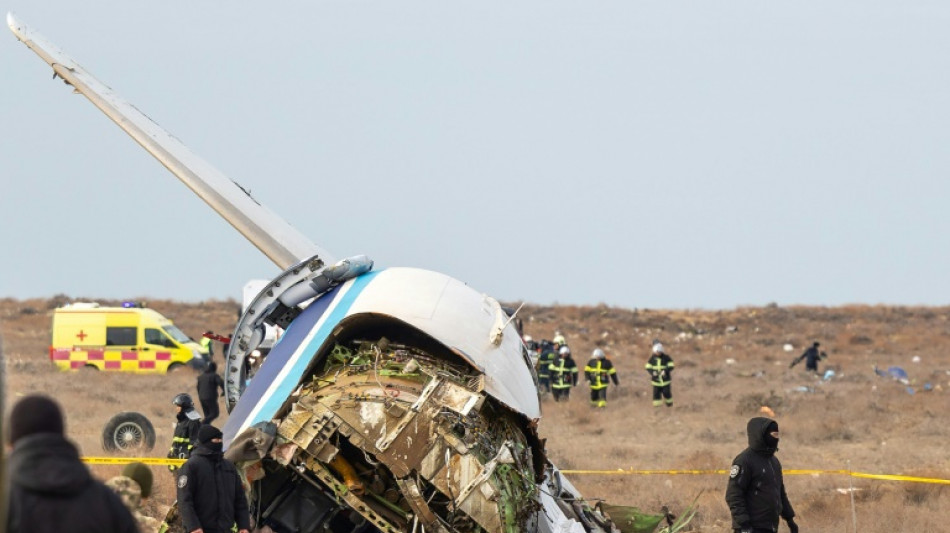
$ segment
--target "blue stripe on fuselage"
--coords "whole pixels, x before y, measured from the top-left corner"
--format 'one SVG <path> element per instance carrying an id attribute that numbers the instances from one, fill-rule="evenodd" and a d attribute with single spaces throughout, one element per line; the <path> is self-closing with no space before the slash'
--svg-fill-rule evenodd
<path id="1" fill-rule="evenodd" d="M 340 297 L 340 287 L 334 289 L 308 306 L 292 323 L 268 355 L 266 360 L 245 390 L 223 429 L 225 448 L 237 434 L 241 427 L 250 426 L 258 422 L 271 419 L 298 385 L 314 356 L 335 327 L 347 314 L 354 301 L 378 272 L 374 271 L 360 276 L 353 281 L 351 287 Z M 284 380 L 278 384 L 274 383 L 278 376 L 331 305 L 339 297 L 340 301 L 304 348 L 302 356 L 298 358 Z M 265 404 L 249 423 L 245 422 L 260 401 L 265 401 Z M 268 396 L 267 391 L 274 389 Z"/>

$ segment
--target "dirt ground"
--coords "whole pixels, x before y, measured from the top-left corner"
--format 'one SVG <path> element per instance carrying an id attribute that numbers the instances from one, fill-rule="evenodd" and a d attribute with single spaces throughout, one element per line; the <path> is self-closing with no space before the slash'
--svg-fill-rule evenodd
<path id="1" fill-rule="evenodd" d="M 553 337 L 556 330 L 564 333 L 581 367 L 595 347 L 603 347 L 618 370 L 621 386 L 610 389 L 607 409 L 593 410 L 588 403 L 589 390 L 583 383 L 574 389 L 569 402 L 556 403 L 544 397 L 540 431 L 552 460 L 563 469 L 613 471 L 569 476 L 588 499 L 636 506 L 655 513 L 665 504 L 676 513 L 698 497 L 699 512 L 692 523 L 692 532 L 728 532 L 729 514 L 723 499 L 726 475 L 701 472 L 729 468 L 730 462 L 746 445 L 745 423 L 764 406 L 773 410 L 783 432 L 778 456 L 786 470 L 843 470 L 950 480 L 947 414 L 950 400 L 950 308 L 864 306 L 743 308 L 728 310 L 636 310 L 607 307 L 524 306 L 525 332 L 536 339 Z M 108 418 L 121 411 L 138 411 L 150 418 L 157 431 L 157 444 L 150 456 L 163 457 L 170 442 L 174 417 L 171 399 L 177 392 L 195 392 L 195 374 L 190 371 L 154 376 L 88 372 L 62 373 L 52 369 L 48 357 L 51 310 L 69 299 L 63 296 L 40 300 L 0 299 L 0 332 L 7 361 L 4 398 L 8 406 L 23 394 L 42 392 L 59 399 L 67 416 L 67 433 L 86 456 L 102 456 L 101 431 Z M 950 495 L 946 484 L 879 480 L 835 474 L 787 475 L 786 485 L 802 531 L 879 533 L 898 531 L 942 531 L 950 521 Z M 234 324 L 238 305 L 235 301 L 178 302 L 149 300 L 148 305 L 167 316 L 194 339 L 207 329 L 228 333 Z M 644 366 L 652 339 L 661 340 L 676 363 L 673 382 L 674 408 L 653 408 Z M 830 356 L 819 367 L 835 373 L 827 379 L 806 372 L 803 363 L 789 370 L 789 362 L 815 339 Z M 171 475 L 155 467 L 156 486 L 149 510 L 156 517 L 175 498 Z M 876 375 L 872 369 L 899 366 L 908 373 L 909 385 Z M 702 473 L 625 474 L 620 469 L 698 471 Z M 93 466 L 94 474 L 105 479 L 120 470 L 120 466 Z"/>

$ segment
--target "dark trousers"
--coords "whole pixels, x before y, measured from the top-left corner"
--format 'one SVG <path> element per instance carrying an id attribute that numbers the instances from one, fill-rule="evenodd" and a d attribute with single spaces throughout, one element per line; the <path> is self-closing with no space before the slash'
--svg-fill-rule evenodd
<path id="1" fill-rule="evenodd" d="M 591 404 L 597 407 L 606 407 L 607 391 L 607 387 L 603 387 L 598 389 L 591 389 L 590 394 Z"/>
<path id="2" fill-rule="evenodd" d="M 658 407 L 664 401 L 669 408 L 673 404 L 671 389 L 671 383 L 663 386 L 653 386 L 653 403 L 654 407 Z M 663 401 L 660 400 L 662 396 Z"/>
<path id="3" fill-rule="evenodd" d="M 540 392 L 551 392 L 551 385 L 549 376 L 544 376 L 538 375 L 539 389 Z"/>
<path id="4" fill-rule="evenodd" d="M 217 397 L 208 399 L 204 398 L 200 398 L 200 402 L 204 415 L 204 419 L 202 420 L 202 424 L 209 424 L 220 415 Z"/>
<path id="5" fill-rule="evenodd" d="M 562 401 L 560 400 L 568 401 L 570 392 L 570 387 L 559 388 L 557 387 L 552 387 L 553 396 L 555 401 Z"/>

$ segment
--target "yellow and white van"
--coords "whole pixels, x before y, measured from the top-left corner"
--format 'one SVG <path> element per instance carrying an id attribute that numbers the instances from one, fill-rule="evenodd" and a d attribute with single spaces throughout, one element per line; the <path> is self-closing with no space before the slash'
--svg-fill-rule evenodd
<path id="1" fill-rule="evenodd" d="M 73 303 L 54 310 L 52 325 L 52 343 L 50 347 L 50 358 L 62 371 L 90 367 L 101 370 L 143 373 L 163 373 L 191 362 L 194 357 L 199 357 L 200 347 L 165 317 L 152 309 L 133 307 L 101 307 L 96 303 Z"/>

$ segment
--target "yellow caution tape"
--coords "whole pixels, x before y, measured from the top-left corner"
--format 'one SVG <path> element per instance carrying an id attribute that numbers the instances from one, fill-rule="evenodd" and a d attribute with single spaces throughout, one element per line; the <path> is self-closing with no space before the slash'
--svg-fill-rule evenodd
<path id="1" fill-rule="evenodd" d="M 950 485 L 950 480 L 944 479 L 884 474 L 875 474 L 843 470 L 792 469 L 783 471 L 783 475 L 848 475 L 857 478 Z M 561 470 L 561 473 L 571 475 L 724 475 L 730 472 L 724 469 L 664 470 L 617 469 L 615 470 Z M 147 465 L 168 466 L 181 466 L 186 461 L 182 459 L 124 457 L 83 457 L 82 461 L 88 464 L 107 465 L 123 465 L 134 462 L 140 462 Z"/>
<path id="2" fill-rule="evenodd" d="M 857 478 L 936 484 L 945 484 L 950 485 L 950 480 L 944 479 L 884 474 L 875 474 L 845 470 L 824 470 L 795 469 L 791 470 L 783 470 L 783 475 L 848 475 Z M 695 475 L 728 474 L 729 470 L 721 469 L 699 470 L 650 470 L 628 469 L 617 469 L 615 470 L 561 470 L 562 473 L 570 475 Z"/>
<path id="3" fill-rule="evenodd" d="M 154 458 L 126 457 L 83 457 L 82 461 L 87 464 L 106 465 L 123 465 L 134 462 L 139 462 L 147 465 L 170 466 L 182 466 L 186 460 L 182 459 Z"/>

